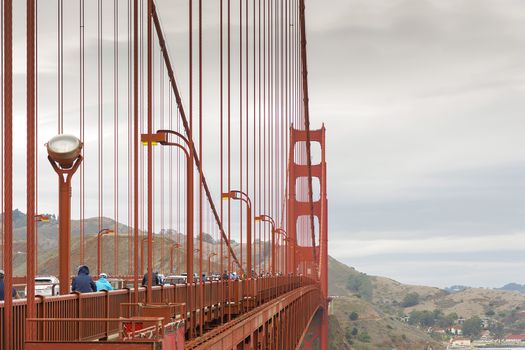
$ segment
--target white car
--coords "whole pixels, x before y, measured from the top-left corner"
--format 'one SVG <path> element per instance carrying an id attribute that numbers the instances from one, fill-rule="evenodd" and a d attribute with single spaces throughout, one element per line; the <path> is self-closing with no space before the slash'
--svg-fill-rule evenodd
<path id="1" fill-rule="evenodd" d="M 165 278 L 165 284 L 173 285 L 180 284 L 185 284 L 187 280 L 187 276 L 183 275 L 171 275 Z"/>
<path id="2" fill-rule="evenodd" d="M 58 278 L 54 276 L 36 276 L 35 279 L 35 294 L 45 296 L 53 296 L 59 294 L 60 287 Z"/>

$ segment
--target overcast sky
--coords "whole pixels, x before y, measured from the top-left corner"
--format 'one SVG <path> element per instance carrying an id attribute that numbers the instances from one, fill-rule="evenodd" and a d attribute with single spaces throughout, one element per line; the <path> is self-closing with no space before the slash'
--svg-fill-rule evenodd
<path id="1" fill-rule="evenodd" d="M 315 125 L 326 121 L 328 133 L 330 220 L 330 254 L 366 273 L 392 277 L 403 282 L 441 286 L 460 284 L 479 286 L 498 286 L 512 281 L 524 284 L 525 214 L 525 72 L 522 65 L 525 60 L 525 2 L 509 0 L 396 0 L 388 1 L 343 0 L 326 2 L 308 1 L 311 107 Z"/>
<path id="2" fill-rule="evenodd" d="M 325 122 L 328 138 L 327 153 L 329 182 L 330 254 L 363 272 L 391 277 L 402 282 L 444 287 L 448 285 L 499 286 L 508 282 L 525 283 L 525 223 L 525 115 L 525 72 L 522 65 L 525 60 L 525 2 L 518 0 L 309 0 L 307 4 L 307 15 L 311 116 L 313 129 Z M 56 181 L 46 161 L 42 144 L 56 132 L 56 1 L 39 0 L 39 25 L 40 139 L 39 148 L 40 173 L 39 207 L 56 212 Z M 78 2 L 66 1 L 65 22 L 65 132 L 78 134 Z M 187 25 L 185 1 L 158 0 L 159 7 L 179 83 L 187 98 Z M 96 1 L 86 1 L 86 66 L 93 69 L 87 78 L 86 114 L 91 135 L 86 140 L 86 163 L 96 155 L 96 35 Z M 25 31 L 24 2 L 15 3 L 15 139 L 24 139 L 25 57 L 23 36 Z M 216 126 L 218 98 L 216 94 L 204 101 L 207 116 L 205 154 L 207 174 L 214 174 L 219 165 L 211 152 L 217 150 Z M 217 12 L 212 3 L 205 3 L 205 51 L 218 53 Z M 113 104 L 105 107 L 108 174 L 105 215 L 112 217 L 111 136 Z M 104 2 L 104 56 L 112 63 L 112 2 Z M 15 145 L 15 193 L 24 193 L 24 142 Z M 217 88 L 217 55 L 205 61 L 205 89 L 210 97 Z M 120 80 L 124 90 L 126 82 L 126 23 L 122 20 L 120 32 L 121 71 Z M 95 175 L 88 174 L 87 217 L 96 215 Z M 106 102 L 112 97 L 111 63 L 105 63 Z M 120 114 L 126 112 L 126 92 L 121 92 Z M 24 196 L 15 196 L 15 206 L 25 208 Z M 126 204 L 126 182 L 122 181 L 120 195 Z M 121 221 L 125 220 L 127 206 L 122 205 Z M 211 186 L 216 188 L 217 180 L 210 175 Z M 126 123 L 122 122 L 120 133 L 126 133 Z M 123 12 L 128 1 L 120 1 Z M 121 149 L 127 148 L 123 136 Z"/>

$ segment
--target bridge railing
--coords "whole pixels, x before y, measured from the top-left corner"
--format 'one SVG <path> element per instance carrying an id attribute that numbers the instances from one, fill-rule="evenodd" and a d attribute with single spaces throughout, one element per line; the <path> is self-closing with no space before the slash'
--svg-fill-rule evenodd
<path id="1" fill-rule="evenodd" d="M 58 296 L 36 296 L 36 317 L 41 318 L 102 318 L 115 319 L 121 316 L 120 311 L 120 303 L 132 303 L 134 299 L 133 289 L 122 289 L 118 290 L 79 294 L 75 293 Z M 300 276 L 280 276 L 259 278 L 251 280 L 219 281 L 208 282 L 204 283 L 204 307 L 211 309 L 222 305 L 221 294 L 223 299 L 242 304 L 246 300 L 255 297 L 258 304 L 264 303 L 280 295 L 296 288 L 314 283 L 311 279 Z M 80 329 L 73 327 L 50 326 L 43 331 L 48 337 L 52 334 L 62 339 L 82 339 L 87 340 L 104 338 L 118 331 L 118 322 L 110 322 L 102 323 L 85 323 Z M 188 298 L 192 298 L 196 309 L 199 309 L 199 284 L 191 285 L 178 285 L 156 286 L 152 288 L 152 299 L 154 303 L 184 303 L 188 305 Z M 26 322 L 26 299 L 13 300 L 13 333 L 14 345 L 12 350 L 23 350 Z M 138 291 L 139 302 L 145 303 L 147 292 L 145 288 L 140 287 Z M 0 329 L 3 329 L 4 307 L 3 300 L 0 304 Z M 3 348 L 3 331 L 0 335 L 0 350 L 8 350 Z"/>

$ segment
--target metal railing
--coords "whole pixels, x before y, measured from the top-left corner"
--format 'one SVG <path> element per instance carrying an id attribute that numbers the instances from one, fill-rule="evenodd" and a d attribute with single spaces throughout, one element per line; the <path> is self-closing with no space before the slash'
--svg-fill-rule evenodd
<path id="1" fill-rule="evenodd" d="M 224 305 L 234 304 L 239 306 L 238 313 L 244 312 L 243 307 L 246 301 L 254 299 L 257 305 L 262 304 L 294 289 L 314 283 L 315 282 L 303 276 L 278 276 L 244 280 L 204 282 L 204 306 L 199 305 L 198 291 L 199 285 L 182 285 L 156 286 L 152 288 L 152 299 L 154 303 L 187 303 L 189 297 L 193 298 L 194 309 L 211 309 Z M 121 316 L 120 305 L 124 303 L 132 303 L 134 299 L 134 289 L 123 289 L 119 290 L 88 293 L 75 293 L 51 297 L 37 296 L 36 301 L 36 318 L 69 318 L 73 319 L 84 318 L 99 319 L 97 318 L 115 319 Z M 105 338 L 118 331 L 118 322 L 110 321 L 106 323 L 87 323 L 79 329 L 56 325 L 45 332 L 51 332 L 64 339 L 79 339 L 91 340 Z M 26 327 L 26 299 L 13 300 L 13 350 L 23 350 Z M 138 290 L 140 303 L 146 303 L 147 290 L 141 286 Z M 3 302 L 0 302 L 0 329 L 3 329 Z M 8 350 L 3 348 L 3 331 L 0 335 L 0 350 Z M 187 310 L 189 315 L 193 314 L 192 310 Z"/>

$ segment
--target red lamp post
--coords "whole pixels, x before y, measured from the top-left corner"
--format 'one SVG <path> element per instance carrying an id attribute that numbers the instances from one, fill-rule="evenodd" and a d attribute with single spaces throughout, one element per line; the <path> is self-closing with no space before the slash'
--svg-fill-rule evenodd
<path id="1" fill-rule="evenodd" d="M 217 253 L 213 252 L 209 254 L 208 255 L 208 275 L 211 276 L 211 257 L 216 256 L 217 256 Z"/>
<path id="2" fill-rule="evenodd" d="M 240 200 L 247 204 L 247 249 L 246 270 L 249 278 L 252 278 L 252 228 L 251 224 L 252 218 L 251 205 L 251 201 L 248 195 L 242 191 L 234 190 L 229 191 L 231 192 L 222 193 L 222 198 L 225 200 L 233 199 L 234 200 Z"/>
<path id="3" fill-rule="evenodd" d="M 174 262 L 173 255 L 175 247 L 177 249 L 181 248 L 181 244 L 177 243 L 173 243 L 170 247 L 170 273 L 173 273 L 173 268 Z"/>
<path id="4" fill-rule="evenodd" d="M 64 295 L 69 293 L 70 267 L 70 228 L 71 206 L 71 180 L 73 175 L 77 170 L 82 160 L 81 150 L 83 145 L 79 139 L 70 135 L 59 135 L 54 137 L 47 143 L 48 159 L 51 165 L 59 177 L 59 266 L 60 294 Z"/>
<path id="5" fill-rule="evenodd" d="M 104 228 L 98 232 L 97 237 L 97 275 L 100 275 L 101 271 L 102 260 L 102 256 L 101 239 L 104 234 L 105 235 L 114 233 L 114 231 L 110 229 Z"/>
<path id="6" fill-rule="evenodd" d="M 271 231 L 271 272 L 273 276 L 275 273 L 275 232 L 276 234 L 275 222 L 272 217 L 268 216 L 270 215 L 261 214 L 261 215 L 255 217 L 255 221 L 259 221 L 268 222 L 270 223 L 272 228 Z"/>
<path id="7" fill-rule="evenodd" d="M 284 266 L 284 273 L 287 274 L 288 274 L 288 264 L 287 260 L 288 252 L 288 238 L 285 230 L 281 228 L 277 228 L 275 231 L 282 236 L 285 243 L 285 247 Z"/>
<path id="8" fill-rule="evenodd" d="M 38 274 L 38 238 L 37 231 L 35 231 L 35 243 L 36 243 L 34 248 L 35 264 L 35 273 Z M 37 222 L 49 222 L 49 217 L 46 215 L 38 214 L 34 216 L 34 221 Z"/>
<path id="9" fill-rule="evenodd" d="M 155 142 L 165 146 L 173 146 L 178 148 L 183 151 L 186 157 L 186 173 L 187 189 L 186 212 L 187 217 L 186 222 L 187 239 L 186 240 L 186 258 L 187 280 L 189 284 L 193 284 L 193 254 L 189 253 L 193 251 L 193 209 L 194 205 L 193 200 L 193 183 L 194 179 L 193 172 L 193 166 L 191 154 L 191 145 L 189 141 L 185 136 L 178 132 L 170 130 L 158 130 L 156 134 L 149 135 L 144 133 L 142 136 L 142 142 Z M 182 141 L 184 145 L 176 142 L 170 142 L 168 139 L 168 135 L 173 135 L 177 137 Z M 188 305 L 188 309 L 192 309 L 192 305 Z"/>
<path id="10" fill-rule="evenodd" d="M 141 241 L 141 245 L 140 249 L 141 249 L 140 253 L 141 259 L 141 269 L 143 275 L 144 273 L 144 260 L 145 262 L 144 255 L 144 244 L 148 239 L 148 237 L 144 237 Z M 154 241 L 154 240 L 152 240 L 151 242 L 153 245 Z"/>

